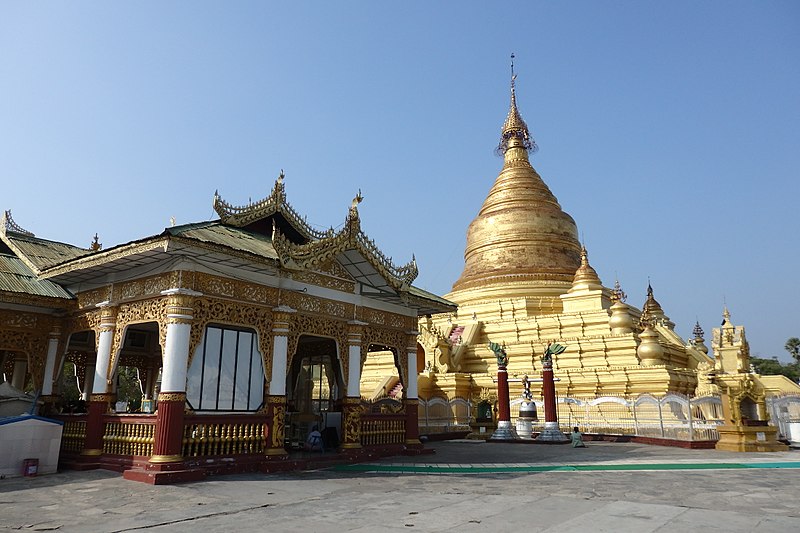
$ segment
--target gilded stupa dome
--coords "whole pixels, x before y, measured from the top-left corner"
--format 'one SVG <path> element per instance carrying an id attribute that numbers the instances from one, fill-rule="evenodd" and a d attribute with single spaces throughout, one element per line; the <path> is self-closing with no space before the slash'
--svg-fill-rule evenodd
<path id="1" fill-rule="evenodd" d="M 530 163 L 529 152 L 535 151 L 536 146 L 516 105 L 515 78 L 512 71 L 510 110 L 503 126 L 500 144 L 497 150 L 504 156 L 504 164 L 478 214 L 468 228 L 464 270 L 447 297 L 457 302 L 482 298 L 476 292 L 487 298 L 501 295 L 558 297 L 569 290 L 577 270 L 581 265 L 581 246 L 578 240 L 576 224 L 571 216 L 563 211 L 556 198 Z"/>

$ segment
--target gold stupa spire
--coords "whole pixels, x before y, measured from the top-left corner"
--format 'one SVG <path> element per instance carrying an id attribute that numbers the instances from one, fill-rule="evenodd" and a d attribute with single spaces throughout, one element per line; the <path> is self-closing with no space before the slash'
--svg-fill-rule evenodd
<path id="1" fill-rule="evenodd" d="M 581 246 L 581 264 L 576 272 L 573 281 L 573 285 L 582 282 L 593 282 L 600 283 L 599 277 L 595 269 L 589 264 L 588 257 L 588 253 L 585 246 Z"/>
<path id="2" fill-rule="evenodd" d="M 447 297 L 460 304 L 496 297 L 537 297 L 544 307 L 551 304 L 560 307 L 561 303 L 558 297 L 569 290 L 581 261 L 580 256 L 581 247 L 577 235 L 577 228 L 572 217 L 563 211 L 556 198 L 530 163 L 527 152 L 534 147 L 527 127 L 517 108 L 515 88 L 516 74 L 512 74 L 511 89 L 511 106 L 503 127 L 502 139 L 499 147 L 504 157 L 504 164 L 480 210 L 468 228 L 464 270 Z"/>
<path id="3" fill-rule="evenodd" d="M 514 55 L 512 52 L 511 59 L 510 108 L 502 129 L 500 145 L 498 145 L 497 152 L 501 155 L 505 154 L 511 145 L 510 139 L 518 139 L 519 143 L 527 150 L 534 153 L 538 148 L 530 134 L 528 127 L 521 115 L 518 109 L 516 101 L 515 85 L 516 75 L 514 72 Z"/>

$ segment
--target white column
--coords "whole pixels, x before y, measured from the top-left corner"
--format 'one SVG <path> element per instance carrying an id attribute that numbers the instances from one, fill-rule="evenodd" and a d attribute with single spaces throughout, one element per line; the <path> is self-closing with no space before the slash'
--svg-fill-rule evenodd
<path id="1" fill-rule="evenodd" d="M 280 306 L 273 309 L 273 327 L 272 331 L 273 337 L 272 364 L 272 369 L 269 386 L 269 396 L 285 396 L 286 392 L 287 367 L 288 359 L 288 337 L 290 330 L 289 324 L 292 314 L 297 311 L 287 306 Z"/>
<path id="2" fill-rule="evenodd" d="M 414 399 L 418 398 L 418 380 L 417 357 L 417 340 L 418 332 L 416 331 L 408 332 L 409 338 L 407 350 L 408 368 L 407 367 L 408 382 L 406 385 L 405 398 L 410 399 Z"/>
<path id="3" fill-rule="evenodd" d="M 85 401 L 89 401 L 89 396 L 92 390 L 94 381 L 94 372 L 90 371 L 90 369 L 86 367 L 85 373 L 81 399 Z"/>
<path id="4" fill-rule="evenodd" d="M 186 378 L 188 367 L 192 315 L 191 299 L 202 294 L 188 289 L 178 288 L 161 291 L 161 295 L 171 297 L 167 310 L 167 328 L 163 359 L 161 392 L 186 392 Z"/>
<path id="5" fill-rule="evenodd" d="M 108 300 L 97 304 L 96 306 L 101 309 L 100 331 L 97 346 L 97 350 L 92 388 L 91 392 L 94 394 L 104 394 L 108 392 L 108 376 L 114 332 L 116 325 L 116 310 Z"/>
<path id="6" fill-rule="evenodd" d="M 350 321 L 348 332 L 348 372 L 347 391 L 346 396 L 360 398 L 361 394 L 360 390 L 362 337 L 362 328 L 368 323 L 357 321 Z"/>
<path id="7" fill-rule="evenodd" d="M 50 333 L 42 387 L 41 394 L 44 395 L 51 395 L 53 391 L 53 381 L 57 355 L 60 333 L 60 329 L 56 328 Z"/>
<path id="8" fill-rule="evenodd" d="M 27 360 L 24 355 L 18 355 L 14 361 L 11 379 L 11 386 L 16 389 L 23 390 L 25 386 L 25 380 L 27 372 Z"/>

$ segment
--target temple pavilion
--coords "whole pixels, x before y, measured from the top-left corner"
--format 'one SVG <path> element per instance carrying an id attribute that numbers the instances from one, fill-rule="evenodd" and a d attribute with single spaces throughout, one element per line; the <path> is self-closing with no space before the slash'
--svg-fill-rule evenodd
<path id="1" fill-rule="evenodd" d="M 358 210 L 361 194 L 355 197 L 340 230 L 316 231 L 287 202 L 282 172 L 269 196 L 258 202 L 236 207 L 215 194 L 213 204 L 218 220 L 169 227 L 161 234 L 105 249 L 96 242 L 87 249 L 41 238 L 17 225 L 7 210 L 0 223 L 0 370 L 14 388 L 38 392 L 41 412 L 63 420 L 62 463 L 78 468 L 108 468 L 125 471 L 126 478 L 158 483 L 200 478 L 208 473 L 295 468 L 310 460 L 295 452 L 315 426 L 322 434 L 322 448 L 348 461 L 376 454 L 420 452 L 417 430 L 418 317 L 456 312 L 454 304 L 411 285 L 418 273 L 415 261 L 396 267 L 362 231 Z M 360 399 L 360 372 L 372 353 L 391 354 L 404 391 L 403 401 L 376 407 Z M 134 371 L 144 397 L 138 412 L 130 413 L 118 392 L 120 370 Z M 63 366 L 73 364 L 84 402 L 63 403 L 59 394 Z"/>

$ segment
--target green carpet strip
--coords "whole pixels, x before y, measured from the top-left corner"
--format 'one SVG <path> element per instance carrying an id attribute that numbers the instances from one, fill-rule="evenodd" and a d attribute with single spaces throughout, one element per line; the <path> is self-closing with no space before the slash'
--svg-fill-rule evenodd
<path id="1" fill-rule="evenodd" d="M 484 466 L 478 465 L 466 466 L 409 465 L 359 464 L 339 465 L 332 467 L 332 470 L 342 472 L 373 472 L 441 474 L 512 473 L 548 472 L 559 471 L 653 471 L 676 470 L 706 470 L 729 469 L 800 469 L 800 462 L 757 462 L 755 463 L 665 463 L 643 464 L 598 464 L 576 465 L 522 466 Z"/>

